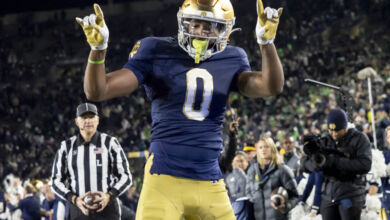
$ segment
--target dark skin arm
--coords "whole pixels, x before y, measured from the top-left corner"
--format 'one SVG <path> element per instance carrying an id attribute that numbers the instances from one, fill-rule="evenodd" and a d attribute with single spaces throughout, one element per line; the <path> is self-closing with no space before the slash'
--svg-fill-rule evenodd
<path id="1" fill-rule="evenodd" d="M 246 71 L 241 74 L 238 79 L 238 86 L 240 93 L 247 97 L 258 98 L 270 96 L 278 94 L 282 92 L 284 83 L 284 76 L 283 69 L 275 48 L 274 44 L 270 44 L 266 45 L 261 45 L 260 50 L 262 54 L 262 71 Z M 94 101 L 101 101 L 130 94 L 138 87 L 138 81 L 135 75 L 131 70 L 123 68 L 113 72 L 106 74 L 105 68 L 105 64 L 94 64 L 88 63 L 86 69 L 84 79 L 84 91 L 88 99 Z M 91 50 L 89 57 L 89 59 L 96 61 L 103 60 L 106 55 L 106 50 Z"/>
<path id="2" fill-rule="evenodd" d="M 88 99 L 94 101 L 101 101 L 109 99 L 116 97 L 123 96 L 132 93 L 138 86 L 138 81 L 135 75 L 131 70 L 123 68 L 106 74 L 105 64 L 94 64 L 88 63 L 85 71 L 84 82 L 84 91 Z M 88 58 L 95 61 L 99 61 L 105 59 L 106 54 L 106 50 L 91 50 Z"/>
<path id="3" fill-rule="evenodd" d="M 262 56 L 262 71 L 246 71 L 241 74 L 238 79 L 238 87 L 241 94 L 248 97 L 254 98 L 258 98 L 270 96 L 278 94 L 283 91 L 284 79 L 284 74 L 283 69 L 274 44 L 269 44 L 265 45 L 261 45 L 260 49 Z"/>

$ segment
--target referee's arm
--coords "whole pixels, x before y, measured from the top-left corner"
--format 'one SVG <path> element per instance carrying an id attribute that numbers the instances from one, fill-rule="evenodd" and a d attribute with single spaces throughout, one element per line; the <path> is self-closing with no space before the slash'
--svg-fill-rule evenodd
<path id="1" fill-rule="evenodd" d="M 53 165 L 52 170 L 52 184 L 51 188 L 61 199 L 65 200 L 73 195 L 74 195 L 68 188 L 64 183 L 68 176 L 68 171 L 66 161 L 66 146 L 65 141 L 63 141 L 60 148 L 57 152 Z"/>
<path id="2" fill-rule="evenodd" d="M 113 176 L 114 174 L 117 178 L 119 180 L 115 182 L 109 189 L 110 194 L 115 198 L 120 195 L 128 189 L 132 183 L 132 178 L 129 167 L 129 163 L 128 162 L 125 154 L 121 146 L 116 138 L 112 138 L 110 145 L 111 145 L 110 150 L 110 155 L 112 159 L 112 163 L 111 165 L 113 169 Z"/>

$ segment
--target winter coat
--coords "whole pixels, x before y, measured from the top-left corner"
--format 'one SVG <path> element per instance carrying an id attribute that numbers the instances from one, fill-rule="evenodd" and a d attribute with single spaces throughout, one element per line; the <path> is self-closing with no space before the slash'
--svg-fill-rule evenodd
<path id="1" fill-rule="evenodd" d="M 258 162 L 257 164 L 252 164 L 248 170 L 247 177 L 246 191 L 249 201 L 253 203 L 254 213 L 256 220 L 288 220 L 289 211 L 298 203 L 298 196 L 297 185 L 293 174 L 290 168 L 285 165 L 278 166 L 271 164 L 265 171 L 261 172 Z M 286 189 L 288 193 L 288 199 L 285 204 L 286 208 L 282 211 L 274 209 L 271 205 L 270 199 L 272 190 L 281 186 Z"/>
<path id="2" fill-rule="evenodd" d="M 292 153 L 286 153 L 284 157 L 284 162 L 288 167 L 292 169 L 294 176 L 297 177 L 298 175 L 299 166 L 299 162 L 300 158 L 299 157 L 295 152 L 290 152 Z"/>
<path id="3" fill-rule="evenodd" d="M 246 175 L 244 171 L 240 168 L 234 168 L 232 172 L 227 175 L 225 179 L 226 186 L 228 190 L 229 194 L 230 201 L 234 201 L 239 198 L 245 197 L 246 193 L 245 194 L 246 186 Z"/>

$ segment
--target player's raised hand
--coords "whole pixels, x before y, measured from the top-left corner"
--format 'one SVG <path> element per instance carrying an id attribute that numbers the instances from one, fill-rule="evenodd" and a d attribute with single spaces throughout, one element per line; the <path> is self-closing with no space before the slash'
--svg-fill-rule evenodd
<path id="1" fill-rule="evenodd" d="M 279 8 L 278 10 L 268 7 L 264 8 L 262 0 L 257 0 L 257 7 L 258 21 L 256 27 L 256 34 L 258 43 L 262 45 L 269 44 L 273 43 L 273 42 L 275 38 L 278 25 L 280 16 L 281 16 L 283 8 Z"/>
<path id="2" fill-rule="evenodd" d="M 76 20 L 81 26 L 82 27 L 87 39 L 87 41 L 91 47 L 92 50 L 103 50 L 107 48 L 108 44 L 109 35 L 109 31 L 105 23 L 104 18 L 103 12 L 98 4 L 94 4 L 94 8 L 95 14 L 92 14 L 88 16 L 86 16 L 82 19 L 76 16 Z"/>

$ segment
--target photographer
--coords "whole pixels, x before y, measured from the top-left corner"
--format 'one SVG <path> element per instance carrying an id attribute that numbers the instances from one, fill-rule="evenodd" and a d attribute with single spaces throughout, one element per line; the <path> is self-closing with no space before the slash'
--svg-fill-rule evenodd
<path id="1" fill-rule="evenodd" d="M 304 172 L 308 172 L 323 171 L 324 179 L 322 190 L 322 201 L 320 211 L 324 220 L 359 220 L 362 208 L 365 202 L 365 184 L 366 186 L 365 176 L 371 168 L 372 157 L 370 143 L 367 137 L 362 133 L 353 128 L 347 128 L 348 122 L 346 113 L 340 109 L 332 109 L 328 115 L 328 135 L 322 138 L 304 137 L 304 150 L 307 155 L 301 159 L 301 167 Z"/>

